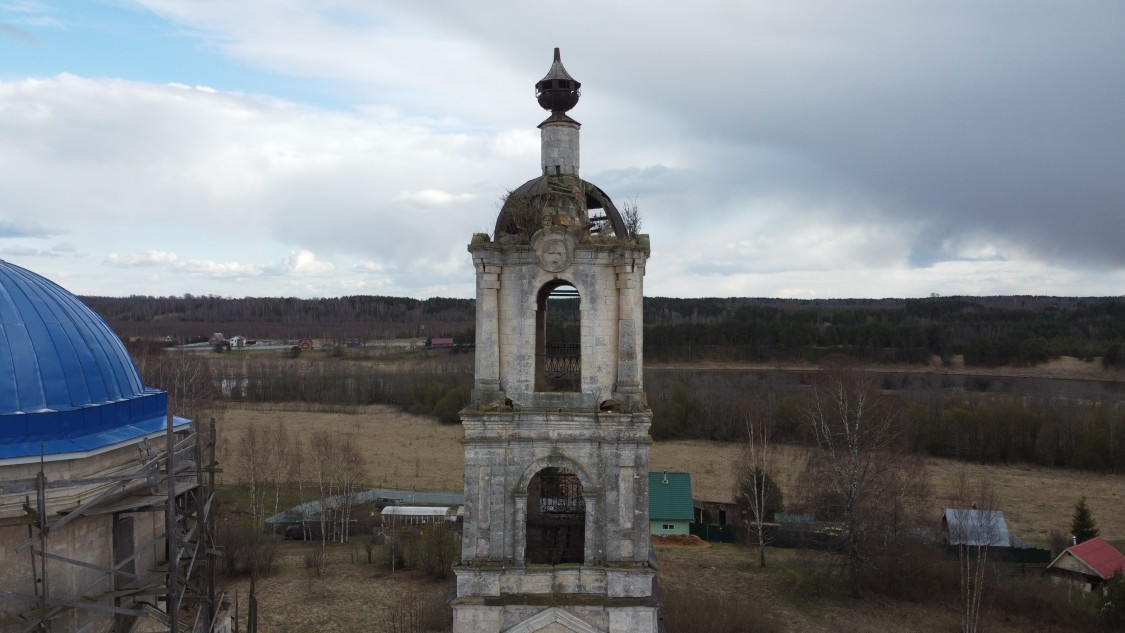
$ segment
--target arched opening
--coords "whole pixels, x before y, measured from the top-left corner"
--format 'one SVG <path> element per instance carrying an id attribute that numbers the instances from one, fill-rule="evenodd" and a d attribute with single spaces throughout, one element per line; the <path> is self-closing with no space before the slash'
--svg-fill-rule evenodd
<path id="1" fill-rule="evenodd" d="M 580 297 L 576 288 L 567 281 L 555 281 L 544 286 L 538 294 L 536 317 L 536 369 L 535 390 L 539 392 L 578 392 L 581 386 L 581 352 Z"/>
<path id="2" fill-rule="evenodd" d="M 547 564 L 583 563 L 586 510 L 580 479 L 571 471 L 565 468 L 549 467 L 541 470 L 531 479 L 528 486 L 525 560 L 530 563 Z"/>

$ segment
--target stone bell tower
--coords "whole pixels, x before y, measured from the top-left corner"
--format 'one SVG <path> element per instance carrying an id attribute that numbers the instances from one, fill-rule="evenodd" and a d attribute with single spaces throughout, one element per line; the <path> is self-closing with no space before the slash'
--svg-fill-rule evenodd
<path id="1" fill-rule="evenodd" d="M 537 102 L 552 114 L 539 125 L 542 136 L 542 174 L 508 193 L 492 235 L 475 234 L 468 248 L 477 271 L 475 385 L 472 402 L 461 414 L 465 436 L 465 516 L 460 564 L 456 567 L 457 595 L 453 602 L 454 632 L 555 633 L 655 632 L 658 625 L 648 521 L 648 463 L 651 415 L 642 387 L 642 283 L 649 250 L 648 236 L 632 232 L 607 194 L 579 177 L 579 123 L 565 114 L 578 103 L 580 84 L 565 71 L 556 48 L 552 66 L 536 87 Z"/>

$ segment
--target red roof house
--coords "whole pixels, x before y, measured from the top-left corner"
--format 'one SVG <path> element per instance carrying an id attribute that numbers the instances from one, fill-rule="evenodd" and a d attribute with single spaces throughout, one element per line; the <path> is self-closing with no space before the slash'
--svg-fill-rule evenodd
<path id="1" fill-rule="evenodd" d="M 1119 570 L 1125 573 L 1125 555 L 1118 551 L 1111 545 L 1098 536 L 1082 543 L 1069 547 L 1048 566 L 1046 571 L 1055 579 L 1076 584 L 1089 591 L 1101 586 Z"/>

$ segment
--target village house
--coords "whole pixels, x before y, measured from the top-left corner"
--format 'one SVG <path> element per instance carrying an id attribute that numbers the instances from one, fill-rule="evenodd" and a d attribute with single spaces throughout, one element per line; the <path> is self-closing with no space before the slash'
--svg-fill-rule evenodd
<path id="1" fill-rule="evenodd" d="M 1102 538 L 1095 537 L 1066 549 L 1047 566 L 1046 573 L 1053 581 L 1067 584 L 1086 592 L 1098 591 L 1118 570 L 1125 574 L 1125 556 Z"/>
<path id="2" fill-rule="evenodd" d="M 689 535 L 690 525 L 694 519 L 694 507 L 692 497 L 692 486 L 690 473 L 661 471 L 649 473 L 649 513 L 650 533 L 659 536 L 676 535 Z"/>

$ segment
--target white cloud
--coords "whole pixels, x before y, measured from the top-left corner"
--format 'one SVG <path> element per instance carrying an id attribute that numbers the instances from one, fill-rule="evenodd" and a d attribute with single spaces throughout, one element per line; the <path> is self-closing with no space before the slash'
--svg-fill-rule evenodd
<path id="1" fill-rule="evenodd" d="M 351 268 L 353 272 L 370 273 L 381 273 L 386 271 L 386 266 L 380 262 L 372 261 L 361 261 Z"/>
<path id="2" fill-rule="evenodd" d="M 128 267 L 141 266 L 166 266 L 175 265 L 178 259 L 177 255 L 172 252 L 150 251 L 121 255 L 110 252 L 105 259 L 106 263 L 116 266 L 124 266 Z"/>
<path id="3" fill-rule="evenodd" d="M 473 200 L 476 196 L 470 193 L 465 193 L 457 194 L 444 191 L 429 189 L 411 192 L 407 191 L 400 192 L 396 199 L 421 206 L 434 207 L 446 206 L 458 202 L 467 202 Z"/>
<path id="4" fill-rule="evenodd" d="M 319 276 L 326 275 L 332 272 L 335 268 L 332 263 L 318 260 L 316 256 L 313 252 L 305 250 L 301 250 L 292 253 L 283 260 L 281 268 L 283 272 L 290 273 L 297 275 L 306 275 Z"/>
<path id="5" fill-rule="evenodd" d="M 193 259 L 177 264 L 177 270 L 192 274 L 217 278 L 231 278 L 254 277 L 262 275 L 266 267 L 259 264 L 245 264 L 237 262 L 221 262 L 206 260 Z"/>

